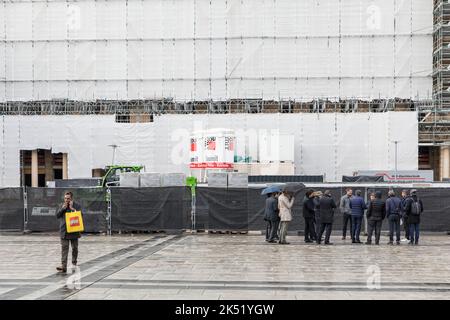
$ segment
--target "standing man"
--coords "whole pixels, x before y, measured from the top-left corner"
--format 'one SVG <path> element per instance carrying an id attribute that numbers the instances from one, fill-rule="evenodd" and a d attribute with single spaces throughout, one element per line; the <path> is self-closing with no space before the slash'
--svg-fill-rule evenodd
<path id="1" fill-rule="evenodd" d="M 313 197 L 314 190 L 308 190 L 305 195 L 303 202 L 303 215 L 305 222 L 304 239 L 305 243 L 311 243 L 316 240 L 316 235 L 314 223 L 315 210 L 314 195 Z"/>
<path id="2" fill-rule="evenodd" d="M 266 200 L 265 215 L 265 219 L 268 224 L 266 232 L 266 241 L 270 243 L 274 243 L 277 237 L 277 233 L 280 219 L 278 215 L 279 210 L 278 209 L 278 201 L 276 197 L 277 193 L 271 193 Z"/>
<path id="3" fill-rule="evenodd" d="M 342 240 L 346 240 L 347 229 L 347 225 L 349 225 L 350 234 L 351 232 L 352 234 L 351 212 L 350 204 L 350 200 L 352 196 L 352 191 L 351 187 L 346 189 L 346 194 L 340 198 L 340 211 L 343 215 L 343 231 Z"/>
<path id="4" fill-rule="evenodd" d="M 363 198 L 361 197 L 362 193 L 360 190 L 356 190 L 356 195 L 350 199 L 350 203 L 352 224 L 352 243 L 361 244 L 360 237 L 361 227 L 362 221 L 364 214 L 364 212 L 367 208 Z"/>
<path id="5" fill-rule="evenodd" d="M 312 194 L 314 206 L 314 221 L 315 225 L 316 241 L 317 241 L 321 226 L 320 219 L 320 207 L 319 209 L 320 199 L 323 193 L 320 191 L 316 191 Z M 320 241 L 322 240 L 321 238 Z"/>
<path id="6" fill-rule="evenodd" d="M 386 212 L 385 206 L 385 202 L 381 200 L 382 195 L 380 191 L 377 191 L 374 196 L 369 203 L 367 211 L 368 229 L 368 236 L 366 244 L 368 245 L 372 244 L 372 235 L 375 230 L 375 245 L 379 245 L 380 238 L 382 225 L 382 222 L 385 216 Z"/>
<path id="7" fill-rule="evenodd" d="M 61 264 L 62 265 L 56 268 L 59 273 L 67 273 L 67 264 L 69 248 L 69 243 L 72 248 L 72 263 L 75 267 L 77 265 L 78 251 L 78 240 L 81 236 L 81 232 L 71 233 L 67 233 L 66 224 L 66 212 L 81 211 L 81 206 L 73 201 L 73 193 L 69 191 L 64 193 L 64 202 L 59 209 L 56 214 L 56 218 L 58 218 L 60 222 L 60 232 L 62 252 Z"/>
<path id="8" fill-rule="evenodd" d="M 326 190 L 321 198 L 319 202 L 320 218 L 321 223 L 320 232 L 317 237 L 317 244 L 320 244 L 321 242 L 323 232 L 326 230 L 325 239 L 325 245 L 332 245 L 329 240 L 331 235 L 333 219 L 334 215 L 334 209 L 337 207 L 334 200 L 331 196 L 330 190 Z"/>
<path id="9" fill-rule="evenodd" d="M 292 214 L 291 210 L 294 203 L 295 198 L 285 191 L 279 196 L 278 201 L 279 212 L 280 222 L 280 237 L 279 244 L 290 244 L 286 240 L 289 222 L 292 220 Z"/>
<path id="10" fill-rule="evenodd" d="M 419 237 L 420 229 L 419 231 L 420 220 L 420 216 L 423 211 L 423 205 L 422 201 L 417 196 L 417 190 L 411 190 L 410 195 L 411 196 L 406 199 L 405 214 L 407 215 L 410 229 L 409 235 L 410 239 L 409 244 L 412 245 L 418 245 Z"/>
<path id="11" fill-rule="evenodd" d="M 402 203 L 399 198 L 395 196 L 395 192 L 391 189 L 388 194 L 388 198 L 386 201 L 386 215 L 388 219 L 389 225 L 389 240 L 388 244 L 393 246 L 394 229 L 396 236 L 396 244 L 399 245 L 400 243 L 400 220 L 402 209 Z"/>
<path id="12" fill-rule="evenodd" d="M 409 227 L 408 218 L 405 213 L 406 200 L 409 195 L 409 191 L 405 189 L 406 190 L 402 190 L 401 197 L 401 218 L 403 222 L 403 226 L 405 233 L 405 239 L 401 241 L 408 241 L 410 240 L 409 233 Z"/>

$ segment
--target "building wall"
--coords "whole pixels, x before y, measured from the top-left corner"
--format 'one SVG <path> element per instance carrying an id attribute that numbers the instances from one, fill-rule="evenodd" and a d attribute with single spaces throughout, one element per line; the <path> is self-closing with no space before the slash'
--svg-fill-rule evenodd
<path id="1" fill-rule="evenodd" d="M 191 100 L 247 98 L 310 100 L 316 98 L 349 98 L 372 99 L 396 97 L 418 99 L 431 98 L 432 40 L 432 0 L 426 0 L 213 0 L 108 0 L 53 1 L 33 0 L 10 1 L 2 0 L 0 4 L 0 101 L 64 99 L 80 100 L 173 98 L 177 100 Z"/>
<path id="2" fill-rule="evenodd" d="M 114 115 L 104 116 L 81 115 L 77 116 L 0 116 L 0 186 L 20 186 L 20 150 L 48 149 L 53 153 L 67 153 L 68 178 L 87 178 L 92 176 L 92 169 L 102 168 L 112 163 L 112 145 L 117 145 L 114 164 L 131 165 L 144 165 L 147 172 L 171 173 L 178 172 L 189 174 L 190 150 L 190 138 L 193 132 L 218 129 L 234 131 L 236 138 L 236 152 L 243 158 L 252 158 L 252 161 L 258 161 L 258 142 L 269 136 L 271 147 L 269 151 L 277 150 L 277 141 L 273 137 L 293 136 L 295 174 L 308 175 L 325 175 L 328 182 L 341 181 L 343 175 L 351 175 L 358 170 L 393 170 L 395 166 L 395 149 L 394 140 L 399 141 L 398 150 L 398 170 L 418 170 L 418 125 L 416 112 L 388 112 L 384 113 L 351 113 L 243 114 L 165 115 L 155 117 L 154 122 L 144 123 L 116 123 Z M 279 161 L 281 156 L 275 152 L 265 156 L 263 160 Z"/>

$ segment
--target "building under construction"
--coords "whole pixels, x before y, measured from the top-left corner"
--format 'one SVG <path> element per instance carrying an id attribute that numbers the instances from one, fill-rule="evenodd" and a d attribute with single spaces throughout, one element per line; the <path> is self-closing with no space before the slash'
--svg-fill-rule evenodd
<path id="1" fill-rule="evenodd" d="M 26 1 L 2 1 L 0 7 L 0 112 L 4 119 L 11 116 L 46 115 L 114 115 L 116 123 L 148 123 L 165 114 L 223 114 L 356 113 L 417 112 L 418 136 L 411 140 L 418 148 L 413 162 L 417 163 L 416 169 L 433 169 L 437 180 L 450 179 L 450 3 L 442 0 L 314 0 L 300 1 L 278 0 L 195 0 L 167 1 L 163 0 L 59 1 L 30 0 Z M 30 180 L 27 166 L 41 167 L 41 176 L 53 160 L 55 170 L 42 179 L 49 180 L 51 176 L 68 177 L 67 155 L 63 152 L 36 151 L 31 143 L 24 143 L 17 159 Z M 7 151 L 4 123 L 3 154 Z M 36 169 L 32 184 L 37 185 Z M 3 167 L 10 161 L 3 156 Z M 41 166 L 36 165 L 41 152 Z M 386 137 L 387 142 L 396 138 Z"/>

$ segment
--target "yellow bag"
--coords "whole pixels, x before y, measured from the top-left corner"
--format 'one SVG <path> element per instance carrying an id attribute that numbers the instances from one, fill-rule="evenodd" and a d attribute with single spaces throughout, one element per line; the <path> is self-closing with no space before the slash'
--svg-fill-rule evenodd
<path id="1" fill-rule="evenodd" d="M 82 218 L 81 211 L 76 211 L 72 212 L 66 212 L 66 217 L 65 215 L 66 223 L 66 227 L 67 233 L 83 232 L 84 230 L 83 220 Z"/>

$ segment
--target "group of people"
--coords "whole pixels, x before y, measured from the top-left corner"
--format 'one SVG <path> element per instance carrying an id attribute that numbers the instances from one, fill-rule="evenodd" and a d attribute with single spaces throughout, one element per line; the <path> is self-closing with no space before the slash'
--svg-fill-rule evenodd
<path id="1" fill-rule="evenodd" d="M 418 245 L 420 229 L 420 216 L 423 211 L 423 204 L 417 195 L 417 190 L 402 190 L 401 197 L 397 197 L 393 190 L 389 190 L 386 201 L 382 199 L 382 193 L 378 191 L 370 194 L 370 198 L 367 203 L 363 199 L 361 190 L 356 190 L 354 195 L 352 188 L 346 188 L 346 194 L 342 196 L 338 207 L 333 198 L 331 193 L 328 189 L 324 193 L 320 191 L 308 190 L 303 200 L 303 215 L 305 222 L 304 237 L 305 243 L 313 243 L 331 245 L 330 239 L 335 212 L 338 208 L 343 215 L 343 222 L 342 239 L 345 240 L 347 236 L 347 229 L 350 229 L 352 243 L 361 244 L 360 238 L 361 228 L 365 213 L 367 220 L 367 239 L 366 244 L 372 244 L 372 238 L 375 234 L 375 244 L 379 246 L 383 220 L 387 219 L 389 226 L 389 245 L 394 245 L 394 234 L 397 246 L 401 243 L 400 236 L 401 232 L 400 227 L 403 223 L 406 238 L 410 245 Z M 264 218 L 267 222 L 266 235 L 266 241 L 272 243 L 289 244 L 286 240 L 289 222 L 293 219 L 293 207 L 295 199 L 293 194 L 284 191 L 280 193 L 269 193 L 266 201 L 265 214 Z"/>

